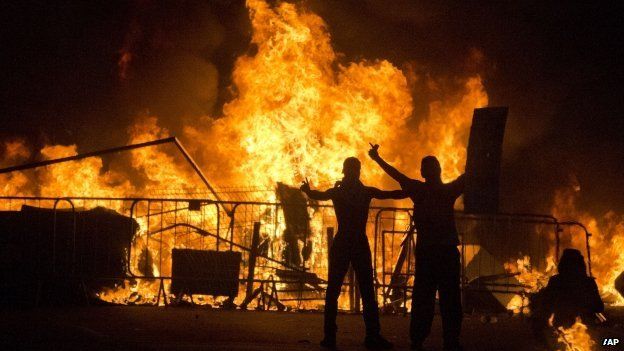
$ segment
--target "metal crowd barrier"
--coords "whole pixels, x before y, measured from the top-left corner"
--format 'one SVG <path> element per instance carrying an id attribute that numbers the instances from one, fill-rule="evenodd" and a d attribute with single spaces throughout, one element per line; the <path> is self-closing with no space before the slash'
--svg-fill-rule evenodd
<path id="1" fill-rule="evenodd" d="M 33 265 L 35 272 L 26 272 L 27 278 L 41 290 L 40 286 L 54 280 L 75 280 L 86 292 L 94 281 L 111 281 L 109 285 L 146 283 L 152 296 L 145 301 L 155 304 L 169 304 L 167 287 L 172 278 L 171 267 L 171 249 L 176 248 L 222 251 L 238 251 L 242 253 L 239 294 L 234 302 L 245 305 L 257 300 L 257 305 L 282 308 L 318 308 L 322 303 L 327 276 L 329 249 L 337 226 L 332 206 L 309 203 L 305 209 L 310 218 L 309 230 L 288 224 L 284 213 L 295 213 L 288 208 L 302 205 L 273 202 L 218 201 L 207 199 L 80 197 L 0 197 L 0 212 L 8 215 L 21 210 L 23 205 L 51 211 L 52 218 L 48 223 L 30 223 L 30 228 L 37 228 L 41 233 L 30 233 L 25 237 L 42 242 L 30 245 L 32 258 L 43 257 L 43 261 Z M 591 275 L 590 232 L 579 222 L 561 222 L 550 216 L 522 214 L 473 215 L 457 212 L 456 221 L 461 241 L 461 283 L 464 292 L 494 294 L 500 300 L 510 299 L 501 295 L 522 295 L 528 288 L 515 273 L 507 272 L 505 264 L 512 265 L 519 260 L 528 265 L 524 269 L 539 271 L 549 268 L 548 256 L 556 263 L 562 248 L 579 243 L 572 235 L 585 235 L 583 249 Z M 417 236 L 409 234 L 411 208 L 371 207 L 366 233 L 372 248 L 376 290 L 382 307 L 393 312 L 408 311 L 415 263 L 413 250 Z M 98 207 L 113 210 L 123 217 L 125 232 L 114 237 L 106 231 L 98 214 L 113 216 L 112 212 L 101 211 L 87 222 L 84 211 Z M 340 307 L 349 310 L 359 310 L 359 295 L 353 273 L 348 273 Z M 122 257 L 102 249 L 119 248 L 121 238 L 127 240 Z M 8 271 L 20 261 L 7 258 Z M 19 280 L 9 274 L 3 283 Z M 119 275 L 115 269 L 121 264 L 124 271 Z M 45 222 L 47 217 L 39 215 L 40 220 Z M 8 246 L 16 244 L 5 240 Z"/>

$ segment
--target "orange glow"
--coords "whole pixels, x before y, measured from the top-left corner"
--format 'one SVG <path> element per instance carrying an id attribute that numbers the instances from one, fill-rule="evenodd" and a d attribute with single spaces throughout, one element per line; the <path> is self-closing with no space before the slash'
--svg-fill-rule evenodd
<path id="1" fill-rule="evenodd" d="M 233 72 L 233 83 L 238 97 L 225 105 L 223 118 L 209 121 L 208 126 L 186 126 L 187 134 L 206 146 L 197 148 L 205 159 L 214 159 L 216 154 L 231 176 L 226 181 L 236 184 L 246 184 L 252 179 L 255 184 L 272 188 L 277 181 L 296 185 L 306 176 L 315 184 L 328 186 L 341 177 L 341 163 L 347 156 L 358 156 L 363 162 L 363 177 L 366 182 L 381 186 L 382 172 L 367 157 L 368 142 L 380 143 L 382 155 L 415 176 L 421 158 L 427 154 L 437 154 L 441 159 L 447 180 L 457 176 L 463 171 L 467 139 L 473 108 L 487 105 L 487 97 L 479 77 L 470 78 L 465 83 L 463 91 L 445 101 L 431 101 L 429 114 L 416 130 L 407 129 L 406 122 L 412 117 L 413 103 L 405 74 L 386 60 L 341 63 L 332 47 L 326 25 L 318 15 L 298 10 L 294 4 L 284 3 L 273 9 L 264 1 L 248 1 L 253 29 L 252 41 L 258 48 L 256 55 L 239 57 Z"/>
<path id="2" fill-rule="evenodd" d="M 592 255 L 592 272 L 601 291 L 601 294 L 606 301 L 618 305 L 624 305 L 624 298 L 615 290 L 614 283 L 618 275 L 624 271 L 624 216 L 609 211 L 601 217 L 596 217 L 578 208 L 578 199 L 580 195 L 580 187 L 575 181 L 572 185 L 561 189 L 556 193 L 553 211 L 554 215 L 563 219 L 574 219 L 584 224 L 591 234 L 590 243 Z M 571 246 L 578 248 L 584 248 L 580 251 L 584 252 L 585 242 L 584 232 L 571 232 Z"/>
<path id="3" fill-rule="evenodd" d="M 0 195 L 5 196 L 28 196 L 33 194 L 32 186 L 27 176 L 22 172 L 12 172 L 14 173 L 0 174 Z M 22 140 L 12 140 L 4 142 L 2 150 L 2 157 L 0 160 L 0 166 L 5 167 L 25 162 L 29 158 L 31 153 Z"/>
<path id="4" fill-rule="evenodd" d="M 234 99 L 225 104 L 222 116 L 207 116 L 184 125 L 182 139 L 214 185 L 252 185 L 271 189 L 279 182 L 295 185 L 307 176 L 318 187 L 330 187 L 340 176 L 344 157 L 357 156 L 363 163 L 363 181 L 372 185 L 397 188 L 367 156 L 368 142 L 381 144 L 381 155 L 413 177 L 417 177 L 421 158 L 429 154 L 438 156 L 442 165 L 444 181 L 448 181 L 463 173 L 466 156 L 466 148 L 473 109 L 488 105 L 488 96 L 478 75 L 460 80 L 460 88 L 447 91 L 434 78 L 409 76 L 387 60 L 347 62 L 333 49 L 326 23 L 317 15 L 285 2 L 273 7 L 262 0 L 249 0 L 247 4 L 252 24 L 252 44 L 257 47 L 254 54 L 239 57 L 232 73 Z M 169 189 L 186 193 L 202 187 L 197 178 L 180 159 L 160 146 L 130 151 L 131 172 L 116 163 L 105 170 L 103 160 L 97 157 L 50 166 L 37 171 L 37 184 L 19 174 L 7 177 L 10 187 L 3 188 L 3 195 L 27 194 L 21 188 L 45 196 L 98 196 L 125 197 L 134 195 L 149 196 Z M 137 267 L 141 250 L 148 250 L 152 256 L 165 262 L 158 273 L 165 275 L 170 274 L 170 250 L 174 247 L 200 247 L 204 243 L 176 241 L 172 234 L 160 235 L 157 240 L 147 241 L 147 233 L 157 225 L 140 219 L 141 230 L 133 248 L 132 266 Z M 105 300 L 124 303 L 138 298 L 149 302 L 156 295 L 157 283 L 140 281 L 133 285 L 102 292 L 100 296 Z M 128 131 L 128 143 L 137 143 L 169 136 L 168 130 L 160 126 L 157 117 L 140 117 Z M 437 98 L 427 102 L 428 108 L 425 116 L 414 116 L 413 93 L 409 86 L 415 79 L 436 93 Z M 41 150 L 41 155 L 47 159 L 77 154 L 77 146 L 50 145 Z M 284 228 L 283 215 L 268 211 L 261 220 L 269 232 L 280 234 Z M 318 214 L 313 214 L 311 241 L 319 244 L 324 233 Z M 313 254 L 309 261 L 320 276 L 326 275 L 326 256 Z M 132 57 L 125 51 L 119 61 L 120 75 L 124 79 Z M 179 210 L 179 215 L 194 223 L 200 220 L 197 214 Z M 276 196 L 272 195 L 257 200 L 274 201 Z M 162 258 L 156 255 L 162 242 Z M 204 216 L 211 220 L 216 215 L 208 213 Z M 163 207 L 152 210 L 171 210 Z"/>
<path id="5" fill-rule="evenodd" d="M 42 172 L 40 172 L 40 183 L 42 184 L 40 192 L 41 196 L 118 196 L 125 193 L 128 193 L 131 188 L 130 182 L 114 171 L 102 172 L 102 159 L 93 157 L 77 161 L 63 163 L 48 167 Z M 46 146 L 40 151 L 44 159 L 52 159 L 70 156 L 77 154 L 77 149 L 76 145 L 65 146 L 59 145 Z"/>
<path id="6" fill-rule="evenodd" d="M 558 342 L 564 346 L 558 349 L 560 351 L 591 351 L 595 343 L 587 332 L 587 326 L 582 323 L 581 319 L 577 317 L 576 322 L 569 328 L 557 327 Z M 553 315 L 549 320 L 550 325 L 552 326 Z"/>

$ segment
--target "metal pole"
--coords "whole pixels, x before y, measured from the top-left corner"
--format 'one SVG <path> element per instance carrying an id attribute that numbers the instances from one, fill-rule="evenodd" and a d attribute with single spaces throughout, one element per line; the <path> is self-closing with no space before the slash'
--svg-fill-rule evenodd
<path id="1" fill-rule="evenodd" d="M 235 215 L 238 204 L 235 204 L 232 208 L 230 219 L 229 232 L 230 230 L 230 240 L 229 238 L 230 246 L 230 251 L 232 251 L 233 250 L 234 240 Z"/>
<path id="2" fill-rule="evenodd" d="M 216 214 L 216 237 L 217 235 L 216 243 L 216 250 L 219 251 L 220 231 L 220 212 L 219 205 L 217 204 L 215 204 Z"/>
<path id="3" fill-rule="evenodd" d="M 76 241 L 76 212 L 74 204 L 69 198 L 57 198 L 54 203 L 53 208 L 53 229 L 52 252 L 52 270 L 53 274 L 56 274 L 56 235 L 57 213 L 57 206 L 60 201 L 67 201 L 70 205 L 72 209 L 73 223 L 73 239 L 72 262 L 72 275 L 74 272 L 75 261 Z"/>
<path id="4" fill-rule="evenodd" d="M 355 311 L 355 296 L 356 298 L 355 289 L 355 274 L 352 265 L 350 265 L 347 274 L 349 278 L 349 303 L 350 311 Z"/>
<path id="5" fill-rule="evenodd" d="M 127 268 L 129 275 L 133 277 L 136 276 L 132 271 L 132 248 L 135 237 L 136 232 L 139 228 L 138 224 L 134 219 L 134 213 L 137 203 L 142 200 L 134 200 L 131 205 L 130 210 L 130 227 L 131 235 L 128 248 L 127 261 Z M 137 223 L 137 226 L 134 225 L 134 223 Z"/>
<path id="6" fill-rule="evenodd" d="M 173 142 L 197 174 L 201 179 L 204 184 L 211 192 L 217 201 L 222 202 L 216 191 L 212 187 L 203 173 L 199 167 L 179 141 L 176 137 L 173 137 Z M 230 211 L 227 210 L 222 203 L 223 208 L 229 216 Z"/>
<path id="7" fill-rule="evenodd" d="M 219 201 L 223 207 L 224 206 L 221 200 L 215 190 L 210 184 L 205 176 L 199 167 L 176 137 L 170 137 L 168 138 L 160 139 L 147 142 L 117 147 L 106 149 L 83 153 L 67 157 L 19 165 L 0 169 L 0 174 L 8 173 L 16 171 L 26 170 L 70 161 L 74 161 L 106 154 L 127 151 L 140 148 L 168 143 L 174 143 L 183 156 L 191 166 L 196 173 L 218 202 Z M 224 207 L 225 212 L 229 214 L 229 211 Z"/>
<path id="8" fill-rule="evenodd" d="M 330 256 L 330 251 L 333 244 L 334 234 L 334 228 L 332 227 L 327 227 L 327 248 L 328 266 L 329 268 Z"/>
<path id="9" fill-rule="evenodd" d="M 559 261 L 560 241 L 560 234 L 562 230 L 559 224 L 560 223 L 557 223 L 555 229 L 555 259 L 557 264 Z"/>
<path id="10" fill-rule="evenodd" d="M 177 141 L 173 136 L 169 138 L 156 140 L 148 142 L 117 147 L 101 150 L 79 154 L 72 156 L 61 158 L 19 165 L 0 169 L 0 174 L 8 173 L 16 171 L 31 169 L 69 161 L 73 161 L 96 156 L 135 149 L 150 146 L 162 144 Z"/>
<path id="11" fill-rule="evenodd" d="M 252 238 L 251 249 L 249 253 L 248 272 L 247 276 L 246 293 L 246 301 L 253 293 L 253 286 L 254 280 L 256 259 L 257 253 L 257 249 L 259 242 L 260 222 L 254 222 L 253 233 Z"/>

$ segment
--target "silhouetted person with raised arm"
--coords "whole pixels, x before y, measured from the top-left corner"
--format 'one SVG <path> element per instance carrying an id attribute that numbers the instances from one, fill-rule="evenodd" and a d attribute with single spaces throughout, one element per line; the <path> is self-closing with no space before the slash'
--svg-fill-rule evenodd
<path id="1" fill-rule="evenodd" d="M 320 345 L 334 350 L 336 346 L 336 327 L 337 304 L 345 274 L 351 264 L 355 272 L 359 285 L 363 306 L 363 315 L 366 327 L 365 346 L 370 349 L 390 349 L 393 345 L 380 335 L 380 328 L 377 303 L 374 290 L 371 253 L 366 233 L 369 206 L 372 199 L 398 199 L 407 197 L 402 190 L 388 191 L 383 191 L 373 187 L 366 186 L 359 180 L 361 164 L 356 157 L 348 157 L 343 164 L 343 179 L 332 188 L 325 191 L 311 190 L 308 180 L 304 181 L 301 190 L 314 200 L 332 200 L 338 224 L 338 229 L 329 253 L 329 264 L 328 283 L 325 301 L 324 330 L 325 336 Z"/>
<path id="2" fill-rule="evenodd" d="M 430 332 L 434 313 L 436 289 L 439 293 L 439 300 L 443 326 L 444 350 L 462 350 L 459 340 L 462 318 L 460 283 L 460 255 L 457 247 L 459 243 L 454 216 L 454 202 L 464 191 L 464 179 L 463 175 L 450 183 L 443 183 L 441 179 L 441 168 L 438 160 L 433 155 L 423 158 L 421 164 L 421 174 L 425 182 L 409 178 L 387 163 L 379 156 L 378 149 L 379 145 L 371 145 L 369 156 L 377 162 L 384 171 L 399 183 L 414 204 L 413 223 L 417 233 L 415 278 L 412 299 L 410 334 L 413 349 L 421 350 L 424 341 Z"/>

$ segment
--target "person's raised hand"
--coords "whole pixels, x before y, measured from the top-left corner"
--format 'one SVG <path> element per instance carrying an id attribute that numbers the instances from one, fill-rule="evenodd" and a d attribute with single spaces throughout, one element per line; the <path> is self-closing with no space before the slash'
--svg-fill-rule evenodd
<path id="1" fill-rule="evenodd" d="M 379 148 L 379 144 L 374 144 L 370 143 L 368 144 L 372 147 L 371 148 L 368 152 L 369 156 L 373 159 L 377 159 L 380 157 L 379 154 L 378 150 Z"/>
<path id="2" fill-rule="evenodd" d="M 302 180 L 302 185 L 300 186 L 300 190 L 306 193 L 308 193 L 310 190 L 310 184 L 308 179 L 306 177 L 303 182 Z"/>

